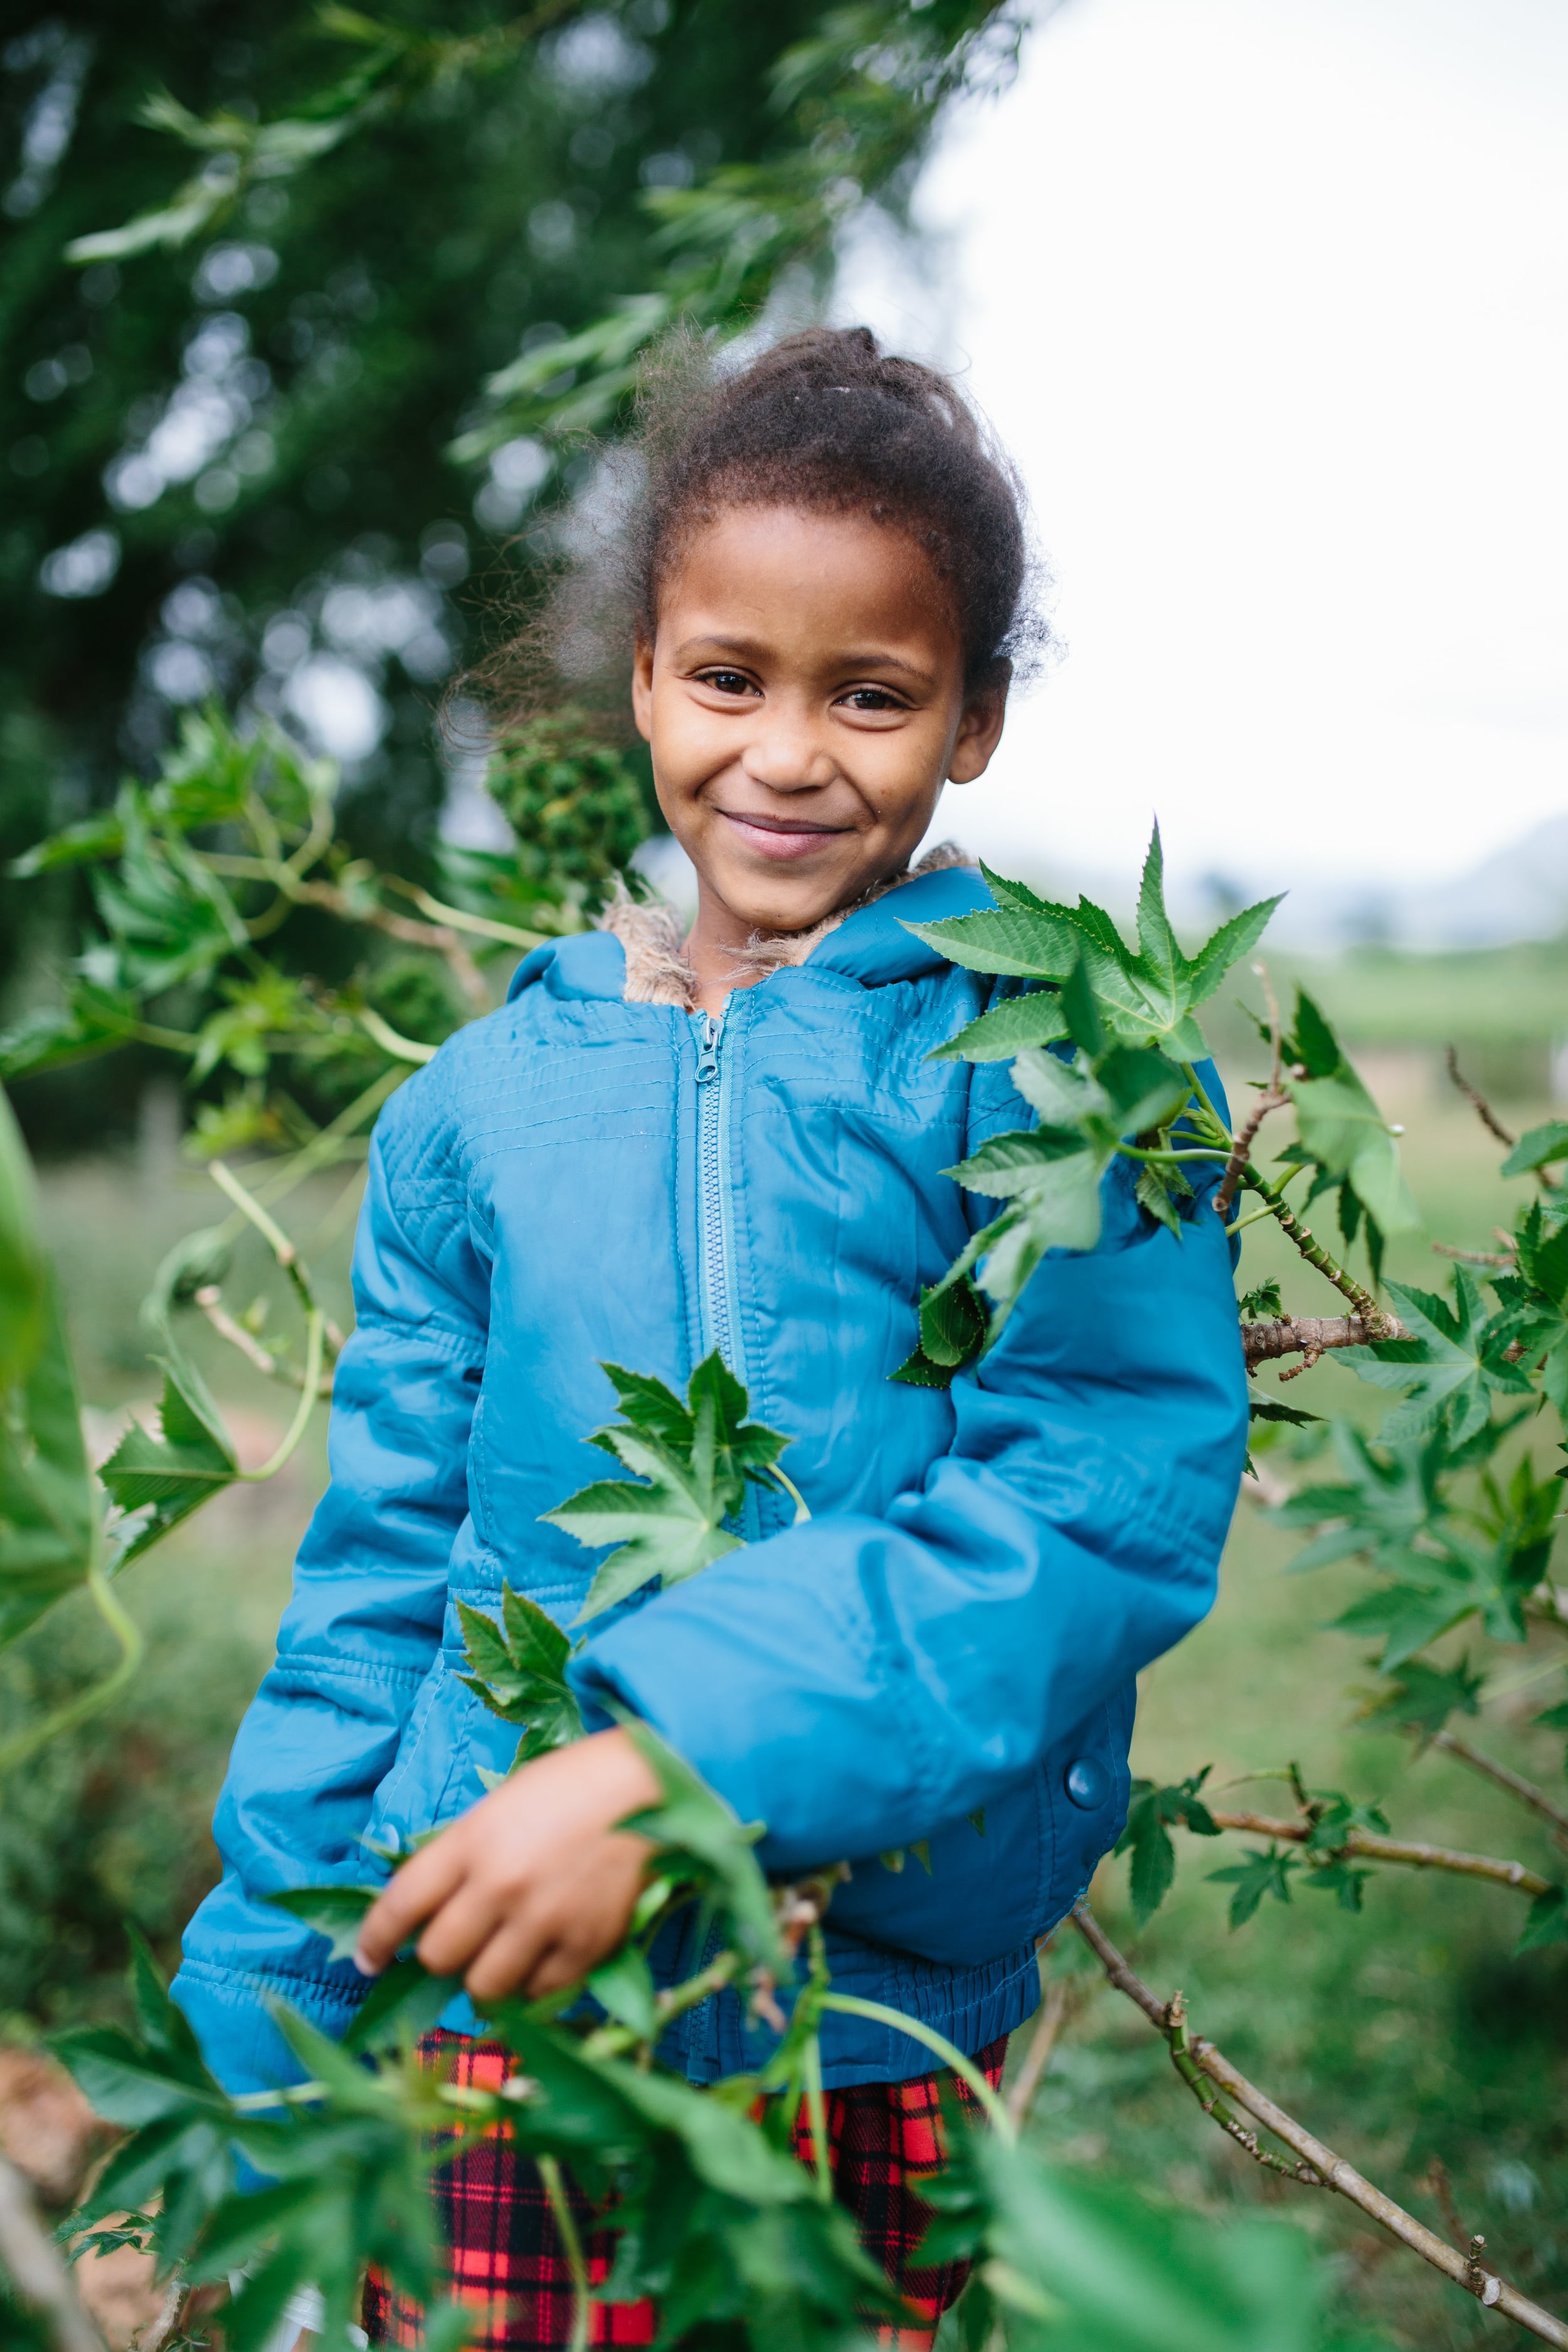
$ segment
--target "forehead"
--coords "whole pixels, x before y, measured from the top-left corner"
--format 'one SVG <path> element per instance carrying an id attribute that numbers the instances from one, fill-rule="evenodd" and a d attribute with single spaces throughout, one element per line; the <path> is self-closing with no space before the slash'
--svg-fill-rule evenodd
<path id="1" fill-rule="evenodd" d="M 658 631 L 683 638 L 712 632 L 759 635 L 784 650 L 846 643 L 918 648 L 926 659 L 942 666 L 960 652 L 950 594 L 925 552 L 906 530 L 862 514 L 773 505 L 726 507 L 685 534 L 659 584 Z"/>

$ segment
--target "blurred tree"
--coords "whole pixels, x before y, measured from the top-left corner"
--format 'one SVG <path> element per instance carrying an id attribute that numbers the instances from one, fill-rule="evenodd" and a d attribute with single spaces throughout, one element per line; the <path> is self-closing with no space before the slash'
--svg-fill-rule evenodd
<path id="1" fill-rule="evenodd" d="M 473 653 L 481 609 L 529 561 L 510 537 L 538 496 L 571 491 L 574 465 L 563 426 L 612 424 L 637 348 L 673 315 L 733 328 L 795 268 L 805 299 L 820 284 L 836 224 L 868 194 L 897 207 L 936 110 L 1000 16 L 992 0 L 739 9 L 722 0 L 630 0 L 587 9 L 557 0 L 517 20 L 486 0 L 403 0 L 391 25 L 340 9 L 168 0 L 134 11 L 75 0 L 13 33 L 0 53 L 0 857 L 110 796 L 121 772 L 149 772 L 184 709 L 211 698 L 270 712 L 344 766 L 343 833 L 380 864 L 416 862 L 446 789 L 430 719 L 446 680 Z M 22 908 L 7 895 L 0 925 L 15 956 Z"/>

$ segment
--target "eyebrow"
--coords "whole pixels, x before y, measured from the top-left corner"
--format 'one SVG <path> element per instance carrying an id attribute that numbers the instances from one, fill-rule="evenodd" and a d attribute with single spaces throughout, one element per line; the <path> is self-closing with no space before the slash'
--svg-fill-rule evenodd
<path id="1" fill-rule="evenodd" d="M 918 666 L 885 651 L 852 651 L 839 657 L 839 666 L 847 671 L 874 669 L 891 670 L 930 685 L 931 674 Z M 684 641 L 675 649 L 678 660 L 706 648 L 748 659 L 763 649 L 755 639 L 705 634 Z"/>

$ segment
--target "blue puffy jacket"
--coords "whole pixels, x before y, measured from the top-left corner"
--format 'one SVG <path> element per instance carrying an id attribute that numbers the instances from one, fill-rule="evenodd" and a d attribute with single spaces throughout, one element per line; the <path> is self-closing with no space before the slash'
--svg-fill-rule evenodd
<path id="1" fill-rule="evenodd" d="M 175 1990 L 216 2073 L 236 2090 L 298 2074 L 264 2004 L 279 1995 L 328 2032 L 343 2029 L 364 1986 L 320 1937 L 261 1899 L 270 1890 L 373 1874 L 365 1845 L 446 1822 L 474 1803 L 517 1739 L 463 1685 L 458 1599 L 494 1613 L 504 1580 L 570 1624 L 597 1559 L 539 1516 L 605 1469 L 586 1436 L 615 1411 L 603 1359 L 679 1383 L 715 1343 L 749 1388 L 754 1414 L 794 1437 L 785 1463 L 814 1516 L 796 1527 L 787 1500 L 748 1489 L 746 1546 L 682 1585 L 597 1622 L 574 1672 L 591 1722 L 611 1698 L 648 1720 L 743 1816 L 768 1823 L 761 1858 L 775 1873 L 847 1856 L 827 1923 L 835 1983 L 921 2018 L 972 2053 L 1023 2021 L 1037 1998 L 1034 1940 L 1068 1909 L 1123 1824 L 1135 1675 L 1207 1611 L 1245 1452 L 1245 1381 L 1226 1235 L 1205 1198 L 1178 1240 L 1137 1209 L 1123 1161 L 1107 1177 L 1104 1235 L 1095 1251 L 1045 1261 L 995 1348 L 946 1392 L 889 1381 L 917 1339 L 917 1304 L 988 1210 L 942 1173 L 996 1131 L 1032 1122 L 1005 1066 L 926 1058 L 990 1003 L 995 983 L 949 964 L 903 929 L 990 903 L 976 875 L 953 869 L 916 878 L 845 920 L 804 961 L 731 996 L 715 1040 L 705 1015 L 626 1000 L 624 948 L 603 931 L 563 939 L 523 961 L 505 1008 L 463 1030 L 391 1100 L 377 1128 L 354 1265 L 358 1324 L 337 1369 L 328 1488 L 302 1546 L 275 1664 L 241 1726 L 215 1825 L 226 1873 L 190 1926 Z M 930 2065 L 925 2051 L 891 2029 L 833 2014 L 823 2041 L 830 2083 L 898 2079 Z M 738 2000 L 726 1994 L 685 2020 L 684 2063 L 695 2081 L 756 2061 Z M 931 1865 L 890 1870 L 877 1857 L 925 1838 Z"/>

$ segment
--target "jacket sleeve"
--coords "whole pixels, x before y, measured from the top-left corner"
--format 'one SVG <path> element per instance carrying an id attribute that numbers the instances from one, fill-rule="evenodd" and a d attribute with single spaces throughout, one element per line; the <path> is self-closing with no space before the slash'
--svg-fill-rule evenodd
<path id="1" fill-rule="evenodd" d="M 1132 1199 L 1131 1164 L 1118 1160 L 1106 1181 L 1104 1233 L 1094 1252 L 1049 1256 L 1035 1273 L 996 1347 L 951 1391 L 957 1421 L 950 1451 L 882 1516 L 826 1516 L 734 1553 L 592 1639 L 574 1669 L 581 1695 L 594 1707 L 613 1701 L 648 1721 L 747 1818 L 767 1822 L 763 1860 L 779 1871 L 902 1845 L 997 1798 L 1130 1677 L 1186 1633 L 1209 1609 L 1245 1456 L 1247 1404 L 1228 1242 L 1205 1189 L 1179 1236 L 1152 1225 Z"/>
<path id="2" fill-rule="evenodd" d="M 263 1898 L 275 1890 L 366 1875 L 370 1862 L 359 1842 L 377 1788 L 392 1765 L 416 1696 L 440 1643 L 452 1541 L 467 1513 L 467 1445 L 485 1349 L 489 1279 L 469 1238 L 465 1203 L 422 1149 L 429 1129 L 413 1128 L 405 1097 L 424 1092 L 417 1078 L 395 1098 L 376 1132 L 354 1255 L 355 1329 L 338 1361 L 329 1434 L 330 1485 L 302 1543 L 273 1665 L 242 1722 L 214 1822 L 224 1875 L 190 1923 L 174 1994 L 192 2021 L 213 2071 L 234 2092 L 296 2079 L 300 2071 L 267 2011 L 268 1997 L 280 1997 L 327 2032 L 341 2032 L 364 1987 L 349 1964 L 327 1965 L 323 1941 Z"/>

